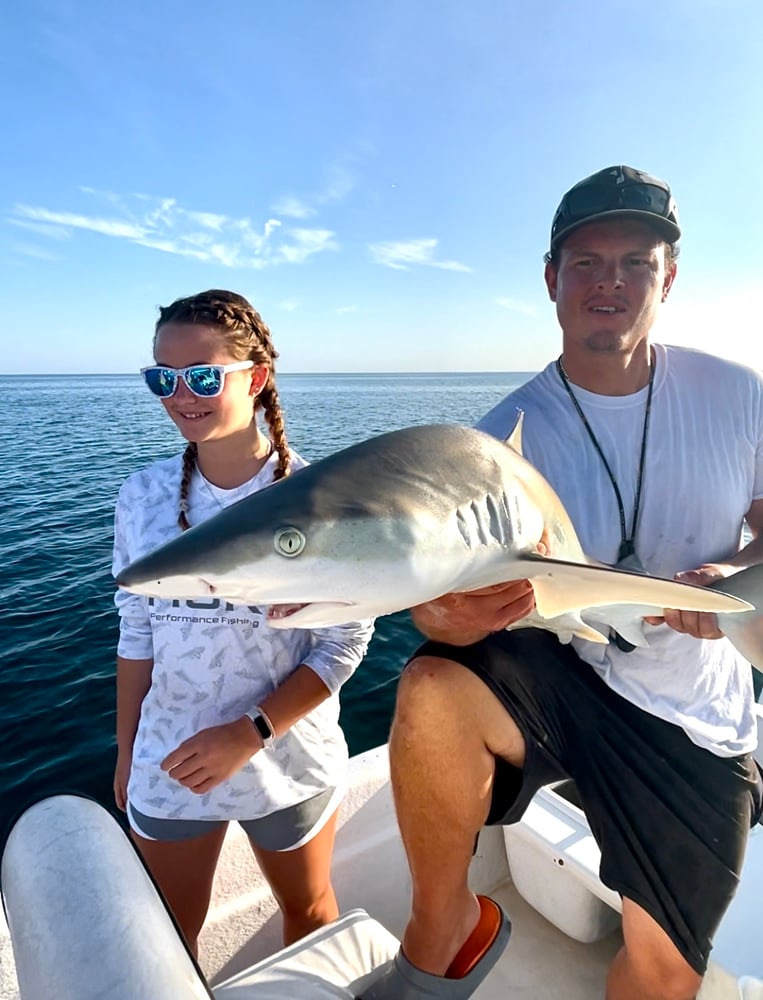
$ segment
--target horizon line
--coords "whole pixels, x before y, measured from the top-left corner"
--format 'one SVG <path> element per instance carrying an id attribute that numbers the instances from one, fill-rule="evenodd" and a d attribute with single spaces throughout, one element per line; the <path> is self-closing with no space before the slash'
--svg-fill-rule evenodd
<path id="1" fill-rule="evenodd" d="M 469 374 L 499 375 L 504 374 L 536 374 L 540 369 L 527 370 L 519 369 L 450 369 L 364 370 L 356 369 L 313 371 L 277 371 L 276 379 L 283 376 L 352 375 L 420 375 Z M 119 372 L 110 371 L 96 372 L 58 372 L 32 371 L 30 372 L 0 372 L 0 378 L 22 377 L 27 378 L 41 377 L 56 378 L 89 377 L 140 377 L 140 373 L 135 371 Z"/>

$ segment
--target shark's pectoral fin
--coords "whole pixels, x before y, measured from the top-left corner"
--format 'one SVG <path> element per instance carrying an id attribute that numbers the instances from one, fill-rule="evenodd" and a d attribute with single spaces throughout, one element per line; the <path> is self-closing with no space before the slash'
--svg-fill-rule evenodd
<path id="1" fill-rule="evenodd" d="M 539 628 L 554 633 L 562 644 L 569 644 L 574 636 L 601 644 L 608 643 L 609 629 L 606 625 L 600 628 L 595 625 L 585 622 L 578 613 L 565 614 L 551 619 L 546 619 L 535 610 L 528 615 L 508 626 L 507 630 L 526 628 Z"/>
<path id="2" fill-rule="evenodd" d="M 556 633 L 561 643 L 571 642 L 572 636 L 600 644 L 607 644 L 609 640 L 609 628 L 605 626 L 603 630 L 594 625 L 587 624 L 579 614 L 567 614 L 556 620 L 545 620 L 544 627 Z"/>
<path id="3" fill-rule="evenodd" d="M 532 581 L 537 609 L 541 616 L 547 619 L 586 608 L 620 604 L 645 605 L 645 614 L 661 614 L 663 608 L 715 612 L 735 612 L 749 610 L 751 606 L 746 601 L 708 588 L 672 581 L 597 564 L 576 563 L 549 558 L 533 553 L 526 553 L 516 557 L 523 574 Z"/>
<path id="4" fill-rule="evenodd" d="M 629 604 L 627 605 L 612 605 L 593 608 L 582 613 L 582 617 L 585 623 L 591 627 L 600 629 L 604 635 L 609 636 L 611 628 L 615 630 L 622 638 L 635 647 L 645 647 L 649 645 L 644 632 L 643 617 L 655 613 L 653 608 Z"/>

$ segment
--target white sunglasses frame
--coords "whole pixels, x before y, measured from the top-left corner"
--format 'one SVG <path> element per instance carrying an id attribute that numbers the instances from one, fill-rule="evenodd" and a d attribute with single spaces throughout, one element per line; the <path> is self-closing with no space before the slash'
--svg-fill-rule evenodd
<path id="1" fill-rule="evenodd" d="M 172 372 L 176 377 L 173 391 L 164 397 L 155 393 L 148 387 L 155 397 L 161 399 L 170 399 L 176 392 L 181 377 L 189 391 L 199 398 L 215 398 L 223 393 L 226 375 L 231 372 L 247 370 L 255 367 L 255 362 L 250 360 L 225 364 L 199 363 L 180 368 L 173 368 L 172 366 L 155 364 L 140 368 L 140 374 L 145 377 L 145 373 L 152 370 L 161 369 Z M 186 379 L 186 371 L 200 368 L 213 368 L 221 372 L 220 389 L 214 394 L 200 394 L 195 392 L 188 383 Z"/>

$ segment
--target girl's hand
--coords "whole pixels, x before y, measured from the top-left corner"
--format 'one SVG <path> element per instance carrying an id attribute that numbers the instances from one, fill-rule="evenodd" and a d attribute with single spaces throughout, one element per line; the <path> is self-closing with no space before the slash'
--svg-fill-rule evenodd
<path id="1" fill-rule="evenodd" d="M 118 753 L 113 782 L 113 788 L 115 801 L 117 808 L 124 812 L 127 804 L 127 790 L 129 777 L 131 766 L 132 753 L 120 751 Z"/>
<path id="2" fill-rule="evenodd" d="M 245 765 L 251 757 L 264 746 L 249 717 L 244 716 L 234 722 L 215 726 L 202 730 L 183 742 L 162 761 L 161 768 L 169 773 L 171 777 L 196 794 L 204 794 L 228 779 Z"/>

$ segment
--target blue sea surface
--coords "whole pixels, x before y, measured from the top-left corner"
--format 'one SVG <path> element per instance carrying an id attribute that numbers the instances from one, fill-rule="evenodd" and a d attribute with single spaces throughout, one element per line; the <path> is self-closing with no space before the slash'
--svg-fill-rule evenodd
<path id="1" fill-rule="evenodd" d="M 118 626 L 110 571 L 113 507 L 120 484 L 134 470 L 183 449 L 182 438 L 137 375 L 84 375 L 80 376 L 0 376 L 3 405 L 0 414 L 0 657 L 0 845 L 17 810 L 42 795 L 71 790 L 89 795 L 111 808 L 115 744 L 114 665 Z M 284 374 L 277 377 L 290 443 L 311 462 L 358 441 L 397 427 L 430 422 L 472 423 L 530 375 L 526 373 L 444 374 Z M 367 658 L 342 690 L 342 723 L 353 754 L 387 740 L 397 679 L 403 664 L 420 639 L 406 612 L 379 619 Z"/>

